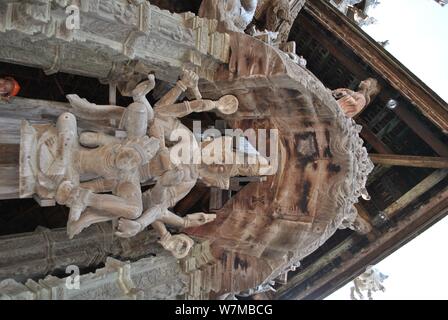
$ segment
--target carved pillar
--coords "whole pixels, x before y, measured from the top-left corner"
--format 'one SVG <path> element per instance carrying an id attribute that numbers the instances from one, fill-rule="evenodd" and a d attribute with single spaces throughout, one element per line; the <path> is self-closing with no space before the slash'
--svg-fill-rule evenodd
<path id="1" fill-rule="evenodd" d="M 119 238 L 114 236 L 114 231 L 110 223 L 94 224 L 82 233 L 70 241 L 65 228 L 51 230 L 44 228 L 38 228 L 35 232 L 4 236 L 0 237 L 0 280 L 10 278 L 21 281 L 31 278 L 41 277 L 53 271 L 58 270 L 64 271 L 67 265 L 75 265 L 81 268 L 92 267 L 104 262 L 109 255 L 126 259 L 134 259 L 153 254 L 159 254 L 164 250 L 157 242 L 157 236 L 153 230 L 143 232 L 135 237 L 127 239 Z"/>

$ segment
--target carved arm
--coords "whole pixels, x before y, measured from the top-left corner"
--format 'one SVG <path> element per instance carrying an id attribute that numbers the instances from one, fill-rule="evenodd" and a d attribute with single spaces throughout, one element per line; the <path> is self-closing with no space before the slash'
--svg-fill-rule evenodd
<path id="1" fill-rule="evenodd" d="M 126 108 L 118 106 L 110 105 L 98 105 L 91 103 L 85 99 L 80 98 L 77 94 L 70 94 L 66 96 L 68 100 L 73 108 L 73 112 L 77 117 L 88 120 L 108 120 L 112 119 L 120 121 L 126 109 Z"/>

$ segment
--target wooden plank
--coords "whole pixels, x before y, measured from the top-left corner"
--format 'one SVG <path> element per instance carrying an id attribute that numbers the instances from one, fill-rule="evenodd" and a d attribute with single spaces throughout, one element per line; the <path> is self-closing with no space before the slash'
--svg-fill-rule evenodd
<path id="1" fill-rule="evenodd" d="M 432 132 L 420 119 L 407 108 L 403 105 L 399 105 L 393 109 L 396 115 L 412 129 L 412 131 L 424 141 L 435 151 L 441 156 L 448 157 L 448 146 L 444 142 L 439 139 L 437 135 Z"/>
<path id="2" fill-rule="evenodd" d="M 414 156 L 403 155 L 387 154 L 368 154 L 373 163 L 378 164 L 392 166 L 420 167 L 421 168 L 434 168 L 441 169 L 448 168 L 448 158 L 442 157 L 436 157 Z"/>
<path id="3" fill-rule="evenodd" d="M 69 103 L 58 102 L 45 100 L 30 99 L 18 97 L 16 97 L 7 102 L 0 102 L 0 117 L 5 118 L 16 119 L 39 120 L 55 119 L 64 112 L 70 111 L 71 108 Z"/>
<path id="4" fill-rule="evenodd" d="M 311 21 L 309 17 L 303 14 L 299 19 L 300 25 L 296 27 L 303 27 L 306 31 L 310 33 L 314 39 L 319 42 L 319 44 L 329 51 L 331 55 L 335 58 L 349 71 L 359 80 L 362 80 L 367 78 L 371 75 L 357 63 L 353 63 L 353 59 L 349 56 L 335 43 L 329 40 L 325 34 L 323 29 Z"/>
<path id="5" fill-rule="evenodd" d="M 362 119 L 358 118 L 356 122 L 363 126 L 361 133 L 360 134 L 363 139 L 369 143 L 376 152 L 381 153 L 392 154 L 393 152 L 385 143 L 372 132 L 367 124 Z"/>
<path id="6" fill-rule="evenodd" d="M 441 181 L 447 177 L 448 173 L 448 169 L 442 169 L 436 171 L 427 177 L 413 188 L 384 210 L 384 214 L 387 218 L 391 218 L 415 200 L 433 187 Z"/>
<path id="7" fill-rule="evenodd" d="M 71 112 L 72 109 L 69 103 L 31 99 L 17 97 L 7 102 L 0 102 L 0 143 L 7 144 L 20 144 L 20 125 L 22 120 L 27 120 L 33 123 L 44 123 L 55 122 L 58 116 L 65 112 Z M 115 135 L 115 128 L 111 127 L 109 123 L 104 121 L 92 121 L 77 119 L 78 127 L 82 130 L 100 131 L 111 135 Z"/>
<path id="8" fill-rule="evenodd" d="M 210 196 L 209 209 L 212 210 L 218 210 L 222 208 L 223 206 L 223 190 L 218 188 L 213 187 L 211 188 L 210 189 Z"/>
<path id="9" fill-rule="evenodd" d="M 9 199 L 15 199 L 19 198 L 19 169 L 18 165 L 0 165 L 0 200 Z"/>
<path id="10" fill-rule="evenodd" d="M 288 299 L 295 298 L 290 295 L 290 289 L 297 287 L 318 271 L 324 266 L 329 264 L 335 259 L 343 252 L 349 251 L 356 243 L 356 239 L 352 237 L 349 237 L 334 248 L 325 254 L 321 257 L 314 263 L 298 273 L 289 279 L 287 285 L 280 287 L 276 292 L 275 296 L 280 299 Z"/>
<path id="11" fill-rule="evenodd" d="M 19 163 L 20 147 L 18 144 L 0 144 L 0 164 L 4 164 L 2 165 L 8 164 L 12 165 L 13 164 L 15 165 Z"/>

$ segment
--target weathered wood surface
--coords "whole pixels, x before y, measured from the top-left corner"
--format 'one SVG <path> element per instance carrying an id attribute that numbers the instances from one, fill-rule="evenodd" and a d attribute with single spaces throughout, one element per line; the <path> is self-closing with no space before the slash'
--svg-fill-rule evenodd
<path id="1" fill-rule="evenodd" d="M 448 173 L 448 169 L 441 169 L 436 171 L 427 177 L 418 184 L 413 188 L 384 210 L 384 213 L 386 217 L 390 218 L 397 214 L 402 209 L 409 205 L 419 197 L 425 193 L 440 182 L 447 177 Z"/>
<path id="2" fill-rule="evenodd" d="M 16 165 L 6 164 L 0 164 L 0 200 L 7 199 L 14 199 L 19 198 L 19 164 L 17 163 Z"/>
<path id="3" fill-rule="evenodd" d="M 0 60 L 23 64 L 27 62 L 54 72 L 58 70 L 113 80 L 114 72 L 123 71 L 122 61 L 133 59 L 143 62 L 142 68 L 128 71 L 145 73 L 156 70 L 156 76 L 170 82 L 174 81 L 182 67 L 187 66 L 197 68 L 202 78 L 200 90 L 206 98 L 217 99 L 227 94 L 236 95 L 240 103 L 239 113 L 225 118 L 233 128 L 278 129 L 280 138 L 280 162 L 278 174 L 262 182 L 250 183 L 220 209 L 216 220 L 205 226 L 188 230 L 188 234 L 201 241 L 192 257 L 201 267 L 199 274 L 196 266 L 191 268 L 191 297 L 208 297 L 212 290 L 215 294 L 246 291 L 277 278 L 286 272 L 300 260 L 321 246 L 353 212 L 353 205 L 360 195 L 371 166 L 359 136 L 360 127 L 345 116 L 331 94 L 316 77 L 290 60 L 287 55 L 263 42 L 244 34 L 230 33 L 224 36 L 209 32 L 207 22 L 188 15 L 172 15 L 145 4 L 140 7 L 141 12 L 155 14 L 150 23 L 160 23 L 154 30 L 143 24 L 143 30 L 138 29 L 140 21 L 135 9 L 126 5 L 120 12 L 104 12 L 112 9 L 109 3 L 101 0 L 102 7 L 85 13 L 88 17 L 83 23 L 82 30 L 54 36 L 51 48 L 45 47 L 47 40 L 29 43 L 28 30 L 37 23 L 29 16 L 29 25 L 19 26 L 15 19 L 9 29 L 20 28 L 20 35 L 27 45 L 26 50 L 13 32 L 3 33 L 0 24 L 0 36 L 6 45 L 0 49 Z M 212 35 L 223 44 L 220 51 L 207 42 Z M 94 24 L 101 15 L 108 17 L 99 26 Z M 117 18 L 129 13 L 131 18 L 125 22 Z M 38 57 L 30 63 L 29 52 Z M 206 41 L 197 36 L 207 32 Z M 61 59 L 55 54 L 62 49 Z M 77 52 L 76 61 L 70 53 Z M 98 35 L 108 35 L 106 41 Z M 64 41 L 64 47 L 59 47 L 59 41 Z M 231 50 L 226 48 L 228 39 Z"/>
<path id="4" fill-rule="evenodd" d="M 226 118 L 232 126 L 243 129 L 252 128 L 278 129 L 280 137 L 280 168 L 276 176 L 268 178 L 266 182 L 251 183 L 245 187 L 217 213 L 218 217 L 214 222 L 188 231 L 191 235 L 210 240 L 211 250 L 219 266 L 214 272 L 221 274 L 219 293 L 243 291 L 276 278 L 296 262 L 315 250 L 334 233 L 358 197 L 360 177 L 367 174 L 361 172 L 362 158 L 359 153 L 362 143 L 357 135 L 360 129 L 349 119 L 345 117 L 331 94 L 311 73 L 288 60 L 282 53 L 263 43 L 245 35 L 236 33 L 231 35 L 232 54 L 229 66 L 224 66 L 218 71 L 214 84 L 203 84 L 202 89 L 203 96 L 211 98 L 225 94 L 235 94 L 240 102 L 239 114 Z"/>

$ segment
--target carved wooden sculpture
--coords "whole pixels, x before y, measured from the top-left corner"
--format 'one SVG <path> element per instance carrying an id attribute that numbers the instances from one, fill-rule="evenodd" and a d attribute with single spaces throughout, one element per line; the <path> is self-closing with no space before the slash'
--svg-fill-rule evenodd
<path id="1" fill-rule="evenodd" d="M 355 92 L 349 89 L 343 88 L 337 89 L 333 91 L 333 96 L 337 99 L 339 104 L 344 111 L 348 117 L 353 117 L 360 113 L 373 99 L 380 91 L 380 87 L 377 80 L 372 78 L 370 78 L 361 82 L 358 87 L 358 91 Z"/>
<path id="2" fill-rule="evenodd" d="M 289 0 L 260 0 L 257 7 L 254 18 L 254 23 L 259 30 L 266 30 L 274 32 L 278 32 L 281 25 L 284 23 L 292 24 L 290 13 L 291 8 L 290 7 Z"/>
<path id="3" fill-rule="evenodd" d="M 359 137 L 360 127 L 343 112 L 329 90 L 315 77 L 273 46 L 240 32 L 217 33 L 214 21 L 196 17 L 192 14 L 170 14 L 151 5 L 146 0 L 137 6 L 126 0 L 98 0 L 98 6 L 85 7 L 82 32 L 52 32 L 51 25 L 40 19 L 35 9 L 40 9 L 51 22 L 61 22 L 59 3 L 42 0 L 38 4 L 8 3 L 8 9 L 1 12 L 15 13 L 2 20 L 7 28 L 0 27 L 0 36 L 5 46 L 0 47 L 0 58 L 10 62 L 25 63 L 38 52 L 40 59 L 33 62 L 51 73 L 59 70 L 120 82 L 121 93 L 134 97 L 134 104 L 126 108 L 115 106 L 96 106 L 75 96 L 68 96 L 73 105 L 72 112 L 79 118 L 97 121 L 91 129 L 96 130 L 98 123 L 112 119 L 121 139 L 98 132 L 84 132 L 78 137 L 81 145 L 97 149 L 85 150 L 79 145 L 75 123 L 52 125 L 24 125 L 22 140 L 21 184 L 23 195 L 39 194 L 42 198 L 55 197 L 59 185 L 68 179 L 74 186 L 64 183 L 60 191 L 79 190 L 88 194 L 87 208 L 76 222 L 77 214 L 73 214 L 71 229 L 73 234 L 90 224 L 106 219 L 116 219 L 119 215 L 95 208 L 98 193 L 116 189 L 116 179 L 106 179 L 109 173 L 91 163 L 96 179 L 89 180 L 74 166 L 68 166 L 80 149 L 98 157 L 102 149 L 106 159 L 116 159 L 122 149 L 127 151 L 132 140 L 144 138 L 141 134 L 159 139 L 160 150 L 147 164 L 126 173 L 135 182 L 156 181 L 154 188 L 142 195 L 142 215 L 135 219 L 140 209 L 127 211 L 128 218 L 120 219 L 119 230 L 124 237 L 139 232 L 143 225 L 150 224 L 157 230 L 165 247 L 178 257 L 185 257 L 179 264 L 189 279 L 188 298 L 213 298 L 224 294 L 251 293 L 268 289 L 277 278 L 297 266 L 301 260 L 322 245 L 339 228 L 356 227 L 356 212 L 352 208 L 360 196 L 366 197 L 365 180 L 373 167 Z M 189 191 L 196 181 L 224 188 L 232 175 L 269 175 L 273 169 L 259 156 L 255 166 L 213 165 L 193 165 L 170 161 L 170 152 L 183 147 L 190 156 L 220 141 L 216 140 L 194 145 L 170 138 L 175 129 L 182 129 L 178 118 L 193 112 L 200 112 L 214 109 L 232 128 L 249 129 L 279 129 L 279 146 L 278 172 L 263 182 L 252 182 L 245 186 L 213 216 L 198 213 L 181 219 L 168 209 Z M 132 94 L 136 83 L 153 70 L 161 80 L 174 84 L 183 67 L 193 68 L 201 75 L 200 90 L 195 90 L 193 101 L 176 103 L 177 97 L 188 88 L 195 89 L 197 79 L 192 75 L 183 75 L 170 94 L 161 99 L 151 114 L 143 95 Z M 220 20 L 221 30 L 227 26 L 241 32 L 250 19 L 242 19 L 239 12 L 236 19 Z M 204 1 L 210 3 L 228 3 L 230 13 L 236 13 L 240 1 Z M 165 223 L 181 227 L 183 234 L 171 235 L 165 227 Z M 129 164 L 114 160 L 111 167 L 115 175 Z M 137 202 L 115 195 L 125 209 Z M 247 1 L 243 13 L 250 13 L 255 1 Z M 135 163 L 140 156 L 123 157 Z M 78 200 L 75 192 L 66 203 Z M 226 10 L 218 5 L 213 9 Z"/>
<path id="4" fill-rule="evenodd" d="M 140 170 L 143 174 L 142 180 L 158 178 L 155 187 L 144 193 L 143 198 L 144 214 L 140 217 L 119 220 L 117 235 L 124 237 L 133 236 L 151 224 L 159 233 L 161 237 L 160 243 L 172 252 L 176 257 L 181 258 L 187 254 L 193 243 L 190 238 L 184 235 L 171 236 L 163 225 L 166 223 L 181 228 L 198 226 L 214 220 L 215 216 L 202 213 L 191 214 L 184 218 L 180 218 L 168 210 L 189 193 L 199 179 L 209 186 L 229 188 L 230 177 L 237 175 L 259 175 L 274 174 L 273 168 L 263 157 L 255 156 L 251 165 L 208 165 L 201 163 L 195 163 L 195 158 L 201 155 L 201 149 L 192 132 L 179 121 L 180 118 L 193 112 L 200 112 L 216 110 L 224 114 L 230 114 L 236 112 L 238 105 L 238 100 L 232 96 L 225 96 L 216 101 L 198 99 L 194 101 L 181 103 L 174 103 L 187 88 L 192 89 L 196 96 L 201 97 L 197 85 L 198 76 L 190 71 L 185 71 L 175 87 L 171 90 L 156 104 L 154 122 L 149 124 L 149 133 L 161 141 L 161 148 L 156 159 Z M 104 214 L 92 212 L 83 216 L 76 224 L 76 232 L 80 232 L 84 228 L 90 224 L 106 220 Z M 185 163 L 173 163 L 169 157 L 170 151 L 166 146 L 166 142 L 175 142 L 174 148 L 181 148 L 189 157 Z M 94 119 L 100 119 L 106 117 L 103 108 L 122 117 L 124 113 L 116 111 L 118 107 L 106 106 L 100 107 L 92 105 L 86 110 L 98 110 Z M 233 140 L 223 139 L 224 145 L 219 138 L 207 146 L 209 148 L 217 143 L 226 151 L 225 143 L 231 144 Z M 102 135 L 90 136 L 91 139 L 109 140 Z M 80 109 L 71 97 L 71 101 L 75 108 Z M 100 142 L 91 140 L 90 146 Z M 80 104 L 88 104 L 84 99 Z M 102 191 L 100 187 L 97 192 Z"/>
<path id="5" fill-rule="evenodd" d="M 96 149 L 86 149 L 79 146 L 78 140 L 76 120 L 73 114 L 65 113 L 58 118 L 56 126 L 33 127 L 25 121 L 22 128 L 21 163 L 22 176 L 21 183 L 21 197 L 29 196 L 34 193 L 43 198 L 54 198 L 58 203 L 70 207 L 69 224 L 69 235 L 71 223 L 77 221 L 83 212 L 87 214 L 90 210 L 98 211 L 116 217 L 136 218 L 142 213 L 139 168 L 150 160 L 158 150 L 159 144 L 156 139 L 145 136 L 128 138 L 122 141 L 108 141 L 109 143 Z M 113 185 L 112 191 L 114 195 L 101 195 L 93 193 L 88 189 L 90 184 L 83 185 L 80 181 L 80 175 L 88 174 L 102 177 L 103 183 Z"/>
<path id="6" fill-rule="evenodd" d="M 257 6 L 257 0 L 228 0 L 224 1 L 220 0 L 203 0 L 199 10 L 199 16 L 202 17 L 218 20 L 218 31 L 228 31 L 243 32 L 251 22 L 254 16 Z"/>
<path id="7" fill-rule="evenodd" d="M 382 283 L 389 277 L 371 266 L 367 267 L 365 272 L 358 277 L 353 281 L 354 286 L 350 288 L 351 294 L 350 293 L 351 300 L 364 300 L 363 292 L 366 292 L 369 300 L 373 300 L 372 292 L 380 291 L 385 292 L 385 288 Z M 355 292 L 358 296 L 358 299 L 355 294 Z"/>

